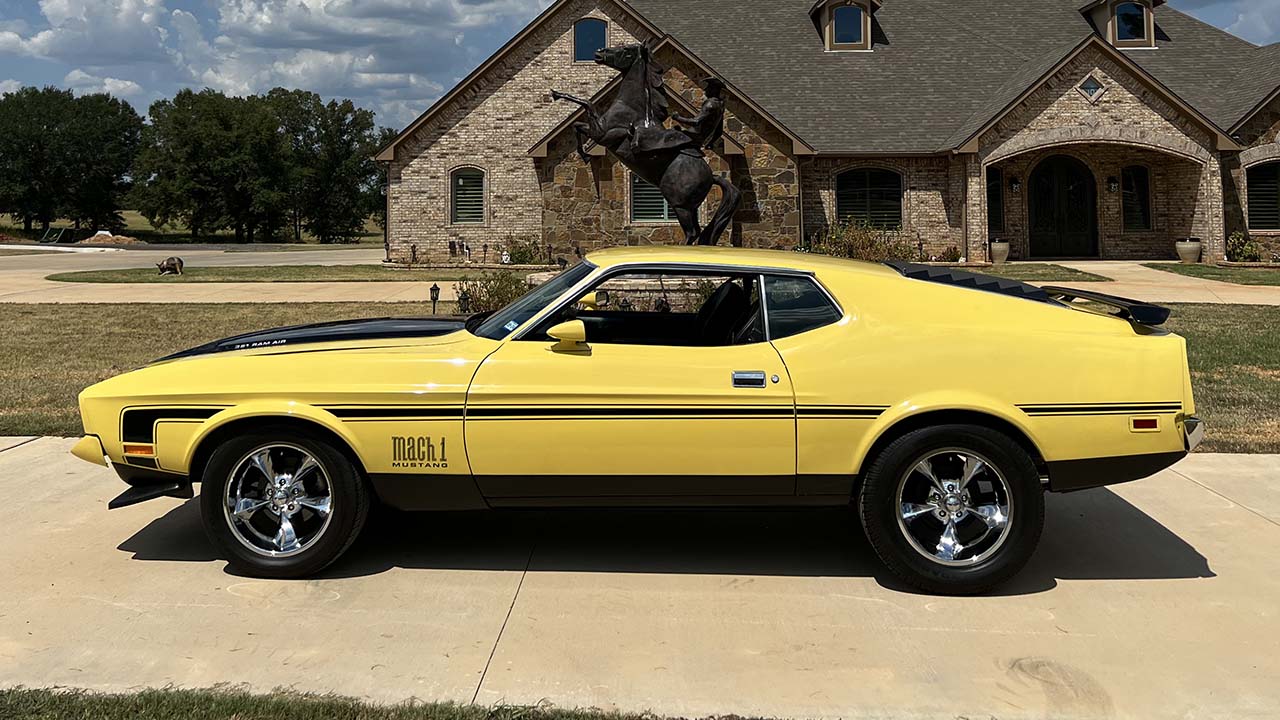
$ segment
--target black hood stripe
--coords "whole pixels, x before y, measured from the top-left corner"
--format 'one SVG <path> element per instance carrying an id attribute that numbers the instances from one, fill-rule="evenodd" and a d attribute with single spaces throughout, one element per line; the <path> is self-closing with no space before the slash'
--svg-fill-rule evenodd
<path id="1" fill-rule="evenodd" d="M 262 348 L 281 348 L 305 344 L 378 339 L 435 337 L 463 329 L 466 323 L 460 318 L 380 318 L 338 321 L 261 330 L 218 340 L 160 358 L 157 362 L 215 353 Z"/>

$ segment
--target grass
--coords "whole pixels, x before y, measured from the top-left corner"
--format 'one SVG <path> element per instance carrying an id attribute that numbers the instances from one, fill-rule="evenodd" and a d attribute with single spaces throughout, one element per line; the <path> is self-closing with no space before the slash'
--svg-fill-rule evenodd
<path id="1" fill-rule="evenodd" d="M 76 397 L 80 389 L 99 381 L 139 367 L 156 358 L 226 336 L 278 326 L 365 317 L 430 315 L 430 303 L 274 303 L 262 304 L 0 304 L 0 388 L 0 435 L 78 435 L 81 430 Z M 440 314 L 452 312 L 452 303 L 440 303 Z"/>
<path id="2" fill-rule="evenodd" d="M 234 232 L 225 231 L 193 238 L 188 228 L 179 224 L 156 228 L 136 210 L 121 210 L 125 226 L 118 234 L 137 238 L 149 243 L 171 243 L 176 244 L 199 243 L 235 243 Z M 360 245 L 373 244 L 382 246 L 382 231 L 371 218 L 366 220 L 361 233 L 354 238 Z M 21 224 L 13 225 L 10 218 L 5 216 L 7 223 L 0 223 L 0 234 L 7 234 L 18 238 L 38 240 L 44 233 L 36 228 L 29 232 L 23 230 Z M 353 244 L 320 245 L 313 237 L 304 231 L 302 247 L 313 249 L 320 247 L 327 248 L 351 248 Z M 59 220 L 52 223 L 53 227 L 75 227 L 68 220 Z M 257 246 L 245 244 L 245 248 L 253 248 Z M 282 243 L 289 242 L 283 238 Z"/>
<path id="3" fill-rule="evenodd" d="M 49 275 L 46 279 L 63 282 L 102 283 L 155 283 L 178 284 L 244 282 L 329 282 L 416 281 L 420 280 L 453 281 L 478 278 L 481 271 L 460 269 L 428 270 L 395 270 L 376 265 L 298 265 L 289 266 L 185 267 L 183 275 L 159 275 L 155 268 L 137 268 L 72 272 Z"/>
<path id="4" fill-rule="evenodd" d="M 10 248 L 0 247 L 0 256 L 19 256 L 32 255 L 55 254 L 59 251 L 51 250 L 29 250 Z"/>
<path id="5" fill-rule="evenodd" d="M 0 336 L 6 339 L 0 354 L 0 435 L 75 435 L 81 432 L 76 402 L 79 389 L 169 353 L 232 334 L 281 325 L 359 317 L 428 315 L 431 307 L 423 303 L 302 303 L 284 304 L 0 304 Z M 1198 413 L 1209 424 L 1204 452 L 1280 453 L 1280 307 L 1230 305 L 1176 304 L 1168 328 L 1187 337 Z M 93 328 L 91 340 L 66 328 Z M 452 306 L 440 305 L 441 314 L 453 311 Z"/>
<path id="6" fill-rule="evenodd" d="M 1257 285 L 1280 286 L 1280 267 L 1228 267 L 1200 264 L 1144 263 L 1144 267 L 1201 279 L 1212 280 L 1241 285 Z"/>
<path id="7" fill-rule="evenodd" d="M 447 703 L 410 703 L 394 705 L 375 705 L 350 698 L 279 692 L 261 695 L 226 689 L 198 690 L 149 690 L 128 694 L 108 694 L 63 690 L 17 689 L 0 690 L 0 716 L 8 720 L 59 720 L 73 718 L 100 720 L 656 720 L 652 715 L 625 715 L 597 710 L 563 710 L 547 707 L 502 706 L 488 707 Z"/>
<path id="8" fill-rule="evenodd" d="M 1201 449 L 1206 452 L 1280 453 L 1280 307 L 1234 305 L 1176 304 L 1167 328 L 1186 337 L 1198 415 L 1207 422 L 1207 438 Z"/>
<path id="9" fill-rule="evenodd" d="M 1012 263 L 976 270 L 980 273 L 1025 282 L 1111 282 L 1110 278 L 1054 264 L 1040 263 Z"/>

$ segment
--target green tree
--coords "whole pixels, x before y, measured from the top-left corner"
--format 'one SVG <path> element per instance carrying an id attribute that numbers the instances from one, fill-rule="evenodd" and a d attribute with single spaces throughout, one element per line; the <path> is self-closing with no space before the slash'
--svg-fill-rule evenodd
<path id="1" fill-rule="evenodd" d="M 92 230 L 123 227 L 123 219 L 119 213 L 122 199 L 129 189 L 131 169 L 140 145 L 143 123 L 138 114 L 128 103 L 106 94 L 93 94 L 75 98 L 63 129 L 64 136 L 70 141 L 63 144 L 70 155 L 64 162 L 71 170 L 63 179 L 64 197 L 61 215 L 73 221 L 77 228 L 87 226 Z"/>
<path id="2" fill-rule="evenodd" d="M 17 91 L 0 96 L 0 211 L 23 223 L 24 230 L 30 231 L 36 221 L 45 230 L 67 203 L 67 178 L 76 170 L 67 120 L 72 114 L 75 99 L 71 92 L 51 87 L 40 88 L 24 87 Z"/>
<path id="3" fill-rule="evenodd" d="M 321 108 L 315 127 L 316 149 L 305 215 L 305 228 L 323 243 L 346 240 L 360 233 L 369 212 L 369 194 L 377 182 L 378 170 L 373 158 L 377 143 L 373 112 L 355 107 L 350 100 L 328 102 Z"/>
<path id="4" fill-rule="evenodd" d="M 293 242 L 301 242 L 305 215 L 309 204 L 307 199 L 314 186 L 314 168 L 319 149 L 316 134 L 316 121 L 323 107 L 323 102 L 317 94 L 307 91 L 276 88 L 267 93 L 266 98 L 275 116 L 282 142 L 281 153 L 283 160 L 283 202 Z"/>
<path id="5" fill-rule="evenodd" d="M 387 226 L 387 198 L 389 163 L 378 162 L 377 169 L 376 186 L 368 193 L 369 205 L 367 214 L 372 217 L 379 228 L 385 231 Z M 399 133 L 393 128 L 383 127 L 379 129 L 375 147 L 380 150 L 390 144 Z"/>

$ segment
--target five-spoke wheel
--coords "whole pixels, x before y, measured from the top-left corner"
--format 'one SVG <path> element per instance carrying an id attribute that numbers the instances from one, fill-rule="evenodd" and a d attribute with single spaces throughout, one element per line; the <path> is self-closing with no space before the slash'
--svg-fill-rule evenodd
<path id="1" fill-rule="evenodd" d="M 918 429 L 895 440 L 872 458 L 863 476 L 857 504 L 867 537 L 888 568 L 911 585 L 935 593 L 962 594 L 981 592 L 1011 577 L 1028 561 L 1038 541 L 1044 521 L 1044 500 L 1036 465 L 1027 451 L 1008 435 L 985 426 L 943 425 Z"/>
<path id="2" fill-rule="evenodd" d="M 370 497 L 363 477 L 347 456 L 326 441 L 289 427 L 278 427 L 229 439 L 214 450 L 202 474 L 201 504 L 206 528 L 214 542 L 224 551 L 232 565 L 249 574 L 271 577 L 297 577 L 313 574 L 335 560 L 352 543 L 366 520 Z"/>

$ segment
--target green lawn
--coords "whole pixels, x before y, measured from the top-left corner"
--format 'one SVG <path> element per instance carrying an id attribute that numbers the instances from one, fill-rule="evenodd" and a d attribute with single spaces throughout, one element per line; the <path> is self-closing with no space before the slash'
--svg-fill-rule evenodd
<path id="1" fill-rule="evenodd" d="M 72 272 L 49 275 L 46 279 L 63 282 L 106 283 L 164 283 L 171 284 L 249 282 L 368 282 L 374 281 L 399 282 L 426 280 L 439 281 L 455 281 L 480 277 L 481 271 L 458 269 L 424 270 L 398 270 L 375 265 L 346 265 L 332 266 L 314 265 L 280 266 L 196 267 L 187 265 L 183 275 L 159 275 L 155 268 L 139 268 Z"/>
<path id="2" fill-rule="evenodd" d="M 1242 285 L 1257 285 L 1280 286 L 1280 267 L 1231 267 L 1197 264 L 1150 263 L 1143 266 L 1153 269 L 1202 279 L 1218 281 Z"/>
<path id="3" fill-rule="evenodd" d="M 0 336 L 7 340 L 0 348 L 0 435 L 76 435 L 81 431 L 75 397 L 84 386 L 143 365 L 154 358 L 218 338 L 266 327 L 360 317 L 428 315 L 429 304 L 307 303 L 293 304 L 0 304 Z M 1210 431 L 1202 450 L 1222 452 L 1280 453 L 1280 307 L 1185 304 L 1175 306 L 1168 328 L 1187 337 L 1198 410 Z M 67 330 L 73 328 L 93 328 L 89 335 Z M 453 312 L 452 304 L 440 304 L 440 313 Z"/>
<path id="4" fill-rule="evenodd" d="M 1018 262 L 974 270 L 980 273 L 1019 281 L 1037 283 L 1060 282 L 1111 282 L 1109 278 L 1053 264 L 1041 263 L 1026 263 Z"/>
<path id="5" fill-rule="evenodd" d="M 657 720 L 653 715 L 625 715 L 595 710 L 562 710 L 544 707 L 459 705 L 448 703 L 410 703 L 395 705 L 376 705 L 342 697 L 279 693 L 260 695 L 228 690 L 149 690 L 128 694 L 100 694 L 81 691 L 20 689 L 0 690 L 0 718 L 7 720 L 383 720 Z"/>

